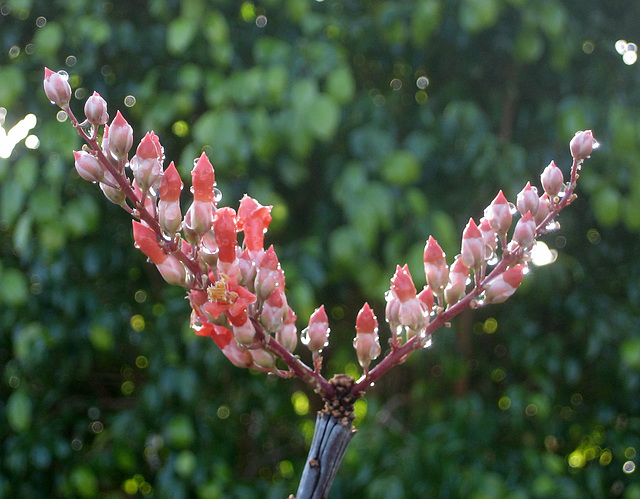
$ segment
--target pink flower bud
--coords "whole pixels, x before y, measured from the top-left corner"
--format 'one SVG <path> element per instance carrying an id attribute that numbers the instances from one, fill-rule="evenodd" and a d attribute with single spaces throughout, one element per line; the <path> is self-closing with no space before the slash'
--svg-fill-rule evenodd
<path id="1" fill-rule="evenodd" d="M 501 303 L 508 299 L 516 290 L 523 280 L 525 265 L 519 264 L 508 269 L 489 281 L 485 286 L 485 295 L 487 303 Z"/>
<path id="2" fill-rule="evenodd" d="M 406 263 L 403 267 L 397 266 L 396 271 L 391 280 L 391 289 L 402 303 L 416 297 L 416 289 L 407 265 Z"/>
<path id="3" fill-rule="evenodd" d="M 184 220 L 185 235 L 191 244 L 196 244 L 199 238 L 201 237 L 211 229 L 213 222 L 213 205 L 209 202 L 205 202 L 194 200 L 191 205 L 186 214 Z"/>
<path id="4" fill-rule="evenodd" d="M 433 291 L 437 294 L 442 292 L 448 281 L 448 269 L 445 257 L 445 254 L 440 246 L 432 236 L 429 236 L 424 252 L 424 266 L 427 282 Z"/>
<path id="5" fill-rule="evenodd" d="M 550 212 L 550 203 L 549 196 L 545 192 L 539 199 L 538 210 L 534 218 L 536 225 L 541 224 Z"/>
<path id="6" fill-rule="evenodd" d="M 179 201 L 181 192 L 183 188 L 183 183 L 173 161 L 172 161 L 164 172 L 159 189 L 159 193 L 161 200 L 168 202 L 174 202 Z"/>
<path id="7" fill-rule="evenodd" d="M 113 187 L 102 182 L 100 182 L 99 185 L 103 193 L 108 200 L 115 204 L 120 206 L 124 205 L 125 201 L 125 194 L 121 189 L 117 187 Z M 108 171 L 105 171 L 105 179 L 107 176 Z"/>
<path id="8" fill-rule="evenodd" d="M 501 189 L 496 197 L 489 206 L 485 209 L 484 214 L 485 217 L 489 222 L 494 231 L 499 235 L 506 234 L 512 222 L 512 217 L 509 204 Z"/>
<path id="9" fill-rule="evenodd" d="M 159 185 L 162 174 L 162 165 L 164 158 L 163 149 L 157 136 L 152 132 L 147 132 L 137 148 L 136 153 L 130 162 L 130 167 L 135 178 L 140 187 L 146 191 L 152 188 L 156 189 Z"/>
<path id="10" fill-rule="evenodd" d="M 43 83 L 45 93 L 50 102 L 62 108 L 66 107 L 70 100 L 72 92 L 68 80 L 68 76 L 54 72 L 45 67 L 44 71 L 45 75 Z"/>
<path id="11" fill-rule="evenodd" d="M 133 130 L 118 110 L 117 113 L 109 128 L 108 135 L 108 149 L 113 156 L 117 159 L 122 159 L 126 157 L 133 144 Z"/>
<path id="12" fill-rule="evenodd" d="M 159 190 L 160 200 L 158 203 L 158 214 L 160 224 L 164 231 L 172 236 L 180 229 L 182 222 L 182 216 L 179 199 L 183 184 L 173 162 L 171 162 L 161 178 Z"/>
<path id="13" fill-rule="evenodd" d="M 257 266 L 256 261 L 253 257 L 252 253 L 247 249 L 243 250 L 238 257 L 238 262 L 240 273 L 239 282 L 244 286 L 254 289 L 255 278 L 257 271 Z M 262 258 L 264 251 L 256 255 L 258 261 Z"/>
<path id="14" fill-rule="evenodd" d="M 194 200 L 204 202 L 212 203 L 215 199 L 215 193 L 214 189 L 216 184 L 214 171 L 213 167 L 204 151 L 196 162 L 194 167 L 191 172 L 192 176 L 193 196 Z"/>
<path id="15" fill-rule="evenodd" d="M 258 251 L 263 249 L 265 233 L 272 218 L 270 214 L 272 206 L 262 206 L 254 199 L 245 194 L 240 203 L 238 214 L 238 229 L 244 231 L 244 241 L 245 247 L 252 251 Z"/>
<path id="16" fill-rule="evenodd" d="M 497 247 L 497 236 L 490 223 L 487 219 L 483 217 L 480 222 L 479 230 L 482 234 L 483 239 L 484 243 L 490 251 L 495 251 Z"/>
<path id="17" fill-rule="evenodd" d="M 212 337 L 215 342 L 221 350 L 224 355 L 237 367 L 246 368 L 252 367 L 254 363 L 253 358 L 250 351 L 239 346 L 232 333 L 227 327 L 215 324 L 205 323 L 198 327 L 193 327 L 196 334 L 202 336 L 207 336 Z"/>
<path id="18" fill-rule="evenodd" d="M 266 300 L 273 291 L 277 288 L 284 289 L 285 283 L 284 273 L 281 268 L 273 246 L 270 246 L 265 252 L 261 259 L 256 271 L 256 276 L 254 286 L 256 293 L 260 300 Z"/>
<path id="19" fill-rule="evenodd" d="M 308 327 L 303 330 L 301 339 L 303 344 L 307 346 L 312 353 L 319 353 L 328 343 L 328 339 L 330 332 L 327 315 L 323 305 L 314 311 L 310 318 Z"/>
<path id="20" fill-rule="evenodd" d="M 541 183 L 546 194 L 551 198 L 557 195 L 561 191 L 564 186 L 564 181 L 562 172 L 556 165 L 553 159 L 547 167 L 546 167 L 541 175 Z"/>
<path id="21" fill-rule="evenodd" d="M 444 290 L 445 300 L 447 304 L 452 305 L 458 302 L 464 295 L 466 290 L 467 280 L 469 276 L 469 268 L 462 261 L 462 257 L 457 257 L 451 266 L 449 274 L 449 282 Z"/>
<path id="22" fill-rule="evenodd" d="M 92 95 L 86 100 L 84 108 L 85 115 L 89 123 L 97 126 L 106 124 L 109 118 L 107 111 L 107 103 L 95 90 Z"/>
<path id="23" fill-rule="evenodd" d="M 275 363 L 275 359 L 272 354 L 263 349 L 253 349 L 249 350 L 256 366 L 268 371 L 273 371 L 276 367 Z"/>
<path id="24" fill-rule="evenodd" d="M 514 230 L 513 236 L 513 240 L 517 242 L 522 248 L 528 248 L 534 243 L 536 235 L 536 224 L 531 213 L 532 212 L 527 212 L 524 216 L 519 219 Z"/>
<path id="25" fill-rule="evenodd" d="M 237 233 L 236 228 L 235 210 L 229 207 L 225 207 L 216 211 L 213 222 L 214 230 L 219 251 L 219 261 L 230 263 L 236 260 Z"/>
<path id="26" fill-rule="evenodd" d="M 280 289 L 276 289 L 263 304 L 260 316 L 260 322 L 267 331 L 274 334 L 278 329 L 282 327 L 288 308 L 285 296 Z"/>
<path id="27" fill-rule="evenodd" d="M 276 331 L 276 339 L 284 348 L 290 352 L 295 350 L 297 343 L 297 329 L 295 324 L 297 317 L 296 315 L 290 307 L 288 307 L 286 318 L 282 327 Z"/>
<path id="28" fill-rule="evenodd" d="M 431 286 L 426 286 L 418 295 L 418 299 L 425 305 L 428 315 L 433 309 L 435 303 L 434 299 L 434 295 L 430 287 Z"/>
<path id="29" fill-rule="evenodd" d="M 182 262 L 172 255 L 168 255 L 168 258 L 163 262 L 156 265 L 158 270 L 165 281 L 172 285 L 182 286 L 186 286 L 187 276 L 185 267 Z"/>
<path id="30" fill-rule="evenodd" d="M 407 340 L 416 332 L 422 330 L 426 325 L 425 319 L 428 315 L 425 304 L 416 296 L 416 290 L 407 265 L 401 267 L 398 265 L 395 273 L 391 280 L 391 288 L 385 296 L 387 301 L 386 310 L 385 308 L 386 319 L 389 323 L 393 333 L 397 335 L 399 327 L 404 327 L 408 328 L 407 335 Z"/>
<path id="31" fill-rule="evenodd" d="M 97 159 L 92 155 L 86 152 L 82 152 L 74 151 L 75 167 L 78 173 L 83 179 L 94 183 L 102 180 L 104 175 L 102 167 Z"/>
<path id="32" fill-rule="evenodd" d="M 600 144 L 594 138 L 591 129 L 586 131 L 578 131 L 574 136 L 570 142 L 570 149 L 572 157 L 576 160 L 582 160 L 589 157 L 593 150 L 597 148 Z"/>
<path id="33" fill-rule="evenodd" d="M 461 257 L 462 262 L 468 267 L 473 268 L 478 268 L 485 262 L 485 243 L 481 232 L 474 220 L 470 218 L 468 223 L 463 232 L 462 242 Z"/>
<path id="34" fill-rule="evenodd" d="M 517 196 L 516 205 L 521 215 L 523 215 L 530 211 L 532 215 L 535 215 L 538 209 L 539 201 L 537 190 L 536 188 L 531 186 L 530 182 L 527 182 L 526 186 L 523 189 Z"/>
<path id="35" fill-rule="evenodd" d="M 254 341 L 256 333 L 255 327 L 247 315 L 246 319 L 242 325 L 233 325 L 232 328 L 234 337 L 239 345 L 247 346 L 251 345 Z"/>
<path id="36" fill-rule="evenodd" d="M 366 302 L 358 314 L 356 321 L 356 337 L 354 338 L 353 345 L 356 351 L 359 363 L 366 372 L 372 360 L 377 358 L 381 352 L 378 336 L 378 321 L 373 311 Z"/>

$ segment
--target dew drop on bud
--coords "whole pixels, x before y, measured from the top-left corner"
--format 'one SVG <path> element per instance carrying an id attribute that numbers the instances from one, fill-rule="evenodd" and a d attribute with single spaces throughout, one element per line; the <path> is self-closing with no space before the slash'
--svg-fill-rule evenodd
<path id="1" fill-rule="evenodd" d="M 432 346 L 433 344 L 432 338 L 430 337 L 425 340 L 427 341 L 424 341 L 423 348 L 426 349 Z"/>
<path id="2" fill-rule="evenodd" d="M 70 80 L 69 79 L 69 75 L 66 71 L 62 70 L 60 70 L 56 73 L 59 75 L 66 81 Z"/>
<path id="3" fill-rule="evenodd" d="M 214 187 L 214 201 L 215 203 L 219 203 L 222 199 L 222 193 L 219 189 Z"/>
<path id="4" fill-rule="evenodd" d="M 509 209 L 509 210 L 512 216 L 516 215 L 518 212 L 518 210 L 514 203 L 510 202 L 508 203 Z"/>

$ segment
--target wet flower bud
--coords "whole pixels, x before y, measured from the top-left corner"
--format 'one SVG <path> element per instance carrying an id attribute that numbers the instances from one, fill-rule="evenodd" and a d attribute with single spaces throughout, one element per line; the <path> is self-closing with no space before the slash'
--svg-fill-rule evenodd
<path id="1" fill-rule="evenodd" d="M 216 211 L 213 221 L 213 225 L 217 244 L 219 250 L 218 255 L 220 261 L 228 263 L 234 262 L 236 258 L 237 234 L 235 216 L 235 210 L 229 207 L 225 207 Z"/>
<path id="2" fill-rule="evenodd" d="M 85 115 L 90 124 L 95 125 L 103 125 L 107 123 L 109 118 L 107 111 L 107 103 L 95 90 L 92 95 L 86 100 L 84 108 Z"/>
<path id="3" fill-rule="evenodd" d="M 449 282 L 444 290 L 445 300 L 449 306 L 458 302 L 464 295 L 466 290 L 467 280 L 469 276 L 469 268 L 463 262 L 461 257 L 457 257 L 451 266 L 449 274 Z"/>
<path id="4" fill-rule="evenodd" d="M 288 308 L 286 298 L 280 289 L 276 289 L 263 304 L 260 316 L 260 321 L 264 328 L 270 333 L 274 333 L 282 327 Z"/>
<path id="5" fill-rule="evenodd" d="M 273 371 L 276 367 L 275 363 L 275 359 L 272 354 L 263 349 L 256 349 L 252 350 L 249 350 L 256 366 L 268 371 Z"/>
<path id="6" fill-rule="evenodd" d="M 485 262 L 485 243 L 482 234 L 474 220 L 470 218 L 468 223 L 463 232 L 461 254 L 461 260 L 468 268 L 478 268 Z"/>
<path id="7" fill-rule="evenodd" d="M 523 280 L 525 265 L 519 264 L 508 269 L 489 281 L 485 286 L 485 295 L 487 303 L 500 303 L 506 301 L 510 296 L 514 294 L 516 290 Z"/>
<path id="8" fill-rule="evenodd" d="M 191 244 L 196 244 L 199 238 L 201 237 L 211 229 L 213 222 L 213 205 L 209 202 L 205 202 L 194 200 L 187 212 L 184 218 L 185 235 Z"/>
<path id="9" fill-rule="evenodd" d="M 425 304 L 416 296 L 416 289 L 406 263 L 403 267 L 397 266 L 396 271 L 391 280 L 391 288 L 385 295 L 387 303 L 385 311 L 386 319 L 389 323 L 394 337 L 398 334 L 401 327 L 407 328 L 407 340 L 417 332 L 422 330 L 426 325 L 426 318 L 428 315 Z"/>
<path id="10" fill-rule="evenodd" d="M 434 296 L 430 286 L 426 286 L 418 295 L 418 299 L 424 304 L 425 304 L 426 310 L 428 314 L 432 311 L 435 303 Z"/>
<path id="11" fill-rule="evenodd" d="M 287 350 L 292 353 L 295 349 L 297 344 L 297 329 L 295 324 L 297 316 L 289 306 L 286 316 L 286 318 L 282 327 L 276 331 L 276 340 Z"/>
<path id="12" fill-rule="evenodd" d="M 306 345 L 312 353 L 319 353 L 328 343 L 328 339 L 330 332 L 328 321 L 328 318 L 324 309 L 324 305 L 323 305 L 314 311 L 309 320 L 309 326 L 302 331 L 302 343 Z"/>
<path id="13" fill-rule="evenodd" d="M 497 245 L 497 236 L 490 223 L 487 219 L 483 217 L 480 222 L 479 230 L 482 234 L 483 239 L 484 243 L 490 252 L 495 252 Z M 489 255 L 486 256 L 489 258 Z"/>
<path id="14" fill-rule="evenodd" d="M 146 191 L 152 188 L 155 190 L 159 185 L 162 173 L 162 165 L 164 158 L 163 149 L 160 144 L 159 139 L 154 132 L 147 132 L 137 148 L 136 153 L 130 162 L 130 168 L 140 188 Z"/>
<path id="15" fill-rule="evenodd" d="M 521 215 L 525 215 L 529 211 L 534 217 L 538 209 L 539 200 L 537 190 L 536 188 L 531 186 L 530 182 L 527 182 L 526 186 L 523 189 L 517 196 L 516 205 Z"/>
<path id="16" fill-rule="evenodd" d="M 539 199 L 539 203 L 538 210 L 534 218 L 536 225 L 541 224 L 550 212 L 550 203 L 549 196 L 545 192 Z"/>
<path id="17" fill-rule="evenodd" d="M 251 345 L 254 341 L 256 333 L 255 327 L 250 319 L 247 316 L 246 319 L 242 325 L 233 325 L 232 328 L 234 336 L 239 345 L 247 346 Z"/>
<path id="18" fill-rule="evenodd" d="M 570 142 L 570 149 L 572 157 L 576 160 L 582 160 L 589 157 L 593 150 L 599 146 L 599 143 L 594 138 L 591 130 L 584 131 L 578 131 L 574 136 Z"/>
<path id="19" fill-rule="evenodd" d="M 194 167 L 191 172 L 192 176 L 193 198 L 197 201 L 211 203 L 215 201 L 215 176 L 213 167 L 204 151 L 196 162 Z"/>
<path id="20" fill-rule="evenodd" d="M 272 206 L 262 206 L 254 199 L 245 194 L 240 203 L 238 211 L 238 230 L 244 230 L 244 245 L 251 251 L 259 251 L 263 249 L 265 233 L 272 218 L 270 214 Z"/>
<path id="21" fill-rule="evenodd" d="M 356 321 L 356 337 L 354 338 L 353 345 L 356 351 L 359 363 L 366 372 L 372 360 L 377 358 L 381 352 L 378 335 L 378 321 L 373 311 L 366 302 L 359 312 Z"/>
<path id="22" fill-rule="evenodd" d="M 60 73 L 56 73 L 45 67 L 44 71 L 45 75 L 43 83 L 45 93 L 50 102 L 62 108 L 66 107 L 70 100 L 72 94 L 70 85 L 69 85 L 67 76 Z"/>
<path id="23" fill-rule="evenodd" d="M 424 255 L 424 265 L 425 273 L 428 285 L 430 286 L 434 293 L 438 294 L 442 292 L 448 281 L 448 268 L 446 263 L 445 254 L 440 246 L 432 236 L 430 236 L 425 246 Z"/>
<path id="24" fill-rule="evenodd" d="M 159 221 L 161 226 L 165 232 L 172 236 L 180 229 L 182 222 L 182 216 L 179 199 L 183 184 L 173 162 L 171 162 L 161 179 L 159 188 L 160 200 L 158 203 L 158 211 Z"/>
<path id="25" fill-rule="evenodd" d="M 554 161 L 551 161 L 549 165 L 546 167 L 541 175 L 541 183 L 546 194 L 551 198 L 558 195 L 564 186 L 564 181 L 562 172 L 556 165 Z"/>
<path id="26" fill-rule="evenodd" d="M 226 327 L 219 325 L 206 322 L 199 327 L 194 327 L 195 334 L 202 336 L 208 336 L 212 338 L 225 356 L 237 367 L 244 368 L 251 368 L 254 364 L 253 357 L 250 350 L 240 347 L 234 337 L 232 332 Z"/>
<path id="27" fill-rule="evenodd" d="M 489 206 L 485 209 L 484 214 L 485 217 L 489 222 L 494 231 L 499 235 L 506 234 L 512 222 L 512 217 L 509 205 L 501 189 L 496 197 Z"/>
<path id="28" fill-rule="evenodd" d="M 536 224 L 531 213 L 532 212 L 527 212 L 524 216 L 519 219 L 514 230 L 513 236 L 513 240 L 517 242 L 522 248 L 527 248 L 534 243 L 536 235 Z"/>
<path id="29" fill-rule="evenodd" d="M 92 155 L 86 152 L 82 152 L 74 151 L 75 167 L 79 175 L 85 180 L 92 182 L 97 182 L 101 181 L 104 175 L 102 167 L 97 159 Z"/>
<path id="30" fill-rule="evenodd" d="M 281 268 L 273 246 L 270 246 L 264 253 L 256 270 L 256 274 L 254 286 L 256 293 L 260 300 L 266 300 L 273 291 L 277 288 L 284 289 L 285 283 L 284 274 Z"/>
<path id="31" fill-rule="evenodd" d="M 133 129 L 124 118 L 119 110 L 109 128 L 108 137 L 108 151 L 117 159 L 122 159 L 126 157 L 133 144 Z"/>

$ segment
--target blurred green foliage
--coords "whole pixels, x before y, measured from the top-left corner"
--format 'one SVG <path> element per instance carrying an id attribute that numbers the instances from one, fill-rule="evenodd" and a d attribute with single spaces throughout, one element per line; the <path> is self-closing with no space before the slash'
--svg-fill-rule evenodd
<path id="1" fill-rule="evenodd" d="M 383 295 L 396 264 L 408 261 L 417 283 L 421 283 L 421 251 L 429 233 L 438 239 L 450 258 L 458 253 L 460 233 L 469 216 L 479 217 L 500 187 L 510 199 L 553 158 L 568 172 L 568 141 L 577 129 L 592 128 L 603 145 L 582 171 L 578 201 L 561 215 L 562 230 L 544 239 L 561 252 L 556 264 L 535 269 L 508 304 L 467 313 L 435 338 L 434 346 L 388 374 L 358 407 L 358 430 L 333 487 L 333 498 L 474 497 L 640 497 L 635 468 L 640 462 L 640 274 L 638 234 L 640 227 L 640 77 L 636 66 L 625 66 L 613 46 L 618 38 L 639 42 L 640 3 L 611 1 L 507 0 L 314 1 L 150 0 L 0 0 L 0 106 L 6 108 L 6 131 L 29 112 L 37 116 L 38 149 L 30 150 L 20 143 L 0 167 L 0 497 L 114 497 L 282 498 L 296 489 L 319 402 L 299 383 L 234 369 L 208 339 L 195 337 L 188 327 L 188 307 L 181 290 L 168 287 L 132 245 L 128 217 L 75 175 L 71 150 L 81 145 L 69 123 L 59 123 L 42 90 L 43 66 L 68 71 L 76 96 L 74 110 L 96 89 L 133 124 L 138 138 L 153 128 L 185 178 L 202 149 L 212 157 L 225 204 L 234 206 L 245 191 L 275 209 L 268 243 L 274 243 L 286 272 L 291 301 L 302 323 L 321 302 L 331 314 L 332 344 L 326 355 L 329 372 L 358 373 L 351 344 L 355 314 L 366 299 L 383 317 Z"/>

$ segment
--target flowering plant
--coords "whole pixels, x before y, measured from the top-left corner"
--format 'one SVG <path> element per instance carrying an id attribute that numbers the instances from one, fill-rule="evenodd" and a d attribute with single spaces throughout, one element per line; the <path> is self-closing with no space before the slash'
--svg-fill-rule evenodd
<path id="1" fill-rule="evenodd" d="M 48 99 L 64 111 L 86 144 L 82 151 L 74 151 L 75 167 L 81 178 L 99 185 L 107 199 L 125 209 L 132 217 L 134 245 L 145 254 L 168 283 L 184 287 L 192 309 L 191 326 L 196 334 L 211 337 L 230 361 L 238 367 L 259 370 L 285 378 L 298 377 L 311 386 L 326 402 L 325 413 L 347 430 L 343 448 L 335 452 L 333 468 L 324 478 L 327 491 L 352 432 L 353 402 L 390 368 L 404 362 L 413 351 L 430 346 L 432 334 L 466 309 L 503 302 L 515 293 L 527 272 L 538 237 L 559 227 L 555 217 L 576 198 L 575 189 L 582 163 L 598 145 L 590 131 L 578 131 L 569 144 L 573 160 L 568 181 L 552 160 L 541 175 L 542 195 L 528 182 L 511 204 L 501 190 L 478 221 L 470 219 L 462 234 L 461 252 L 450 265 L 436 239 L 429 235 L 424 251 L 424 268 L 427 285 L 418 292 L 407 265 L 397 267 L 386 296 L 385 318 L 392 332 L 383 358 L 372 367 L 372 362 L 382 354 L 376 314 L 366 302 L 357 315 L 353 345 L 364 374 L 357 380 L 342 374 L 328 380 L 322 375 L 322 351 L 329 343 L 330 325 L 322 305 L 310 317 L 299 338 L 312 354 L 312 366 L 306 364 L 294 353 L 298 343 L 297 316 L 287 302 L 285 277 L 273 245 L 265 249 L 264 240 L 271 218 L 271 206 L 264 206 L 246 194 L 236 209 L 218 206 L 221 200 L 213 166 L 204 153 L 193 163 L 190 205 L 183 215 L 180 201 L 183 183 L 173 162 L 166 166 L 163 147 L 154 132 L 147 132 L 130 158 L 134 142 L 133 130 L 119 111 L 109 125 L 106 101 L 95 92 L 84 104 L 85 120 L 78 121 L 70 107 L 71 89 L 65 74 L 45 69 L 44 89 Z M 302 485 L 318 466 L 314 446 L 298 492 L 298 498 L 312 496 Z"/>

